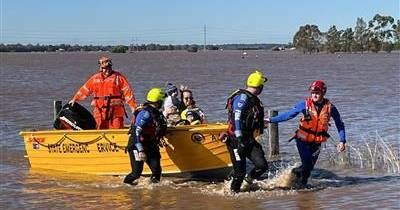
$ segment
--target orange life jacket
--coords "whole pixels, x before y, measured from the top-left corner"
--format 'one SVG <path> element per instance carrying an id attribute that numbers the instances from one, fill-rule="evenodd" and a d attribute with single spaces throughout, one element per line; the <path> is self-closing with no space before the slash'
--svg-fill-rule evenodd
<path id="1" fill-rule="evenodd" d="M 315 142 L 319 144 L 326 141 L 330 137 L 328 133 L 330 117 L 331 117 L 331 104 L 328 99 L 324 99 L 322 107 L 320 111 L 318 112 L 316 107 L 311 98 L 307 97 L 305 102 L 306 104 L 306 112 L 304 116 L 300 120 L 300 124 L 295 136 L 298 139 L 305 142 Z"/>

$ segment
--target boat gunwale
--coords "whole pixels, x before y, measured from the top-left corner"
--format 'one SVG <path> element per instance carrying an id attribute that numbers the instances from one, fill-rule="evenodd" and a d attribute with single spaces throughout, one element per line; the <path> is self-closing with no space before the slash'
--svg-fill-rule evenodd
<path id="1" fill-rule="evenodd" d="M 99 130 L 95 129 L 91 130 L 55 130 L 57 129 L 51 130 L 24 130 L 19 132 L 19 135 L 22 136 L 34 134 L 40 135 L 44 135 L 48 134 L 55 135 L 78 134 L 124 134 L 124 133 L 128 134 L 129 128 L 124 127 L 126 128 L 118 129 L 103 129 Z M 221 130 L 225 129 L 226 124 L 217 123 L 213 123 L 211 124 L 189 125 L 176 126 L 172 127 L 168 127 L 167 132 L 167 134 L 174 131 L 187 131 L 191 132 L 202 131 L 202 130 L 206 131 Z"/>

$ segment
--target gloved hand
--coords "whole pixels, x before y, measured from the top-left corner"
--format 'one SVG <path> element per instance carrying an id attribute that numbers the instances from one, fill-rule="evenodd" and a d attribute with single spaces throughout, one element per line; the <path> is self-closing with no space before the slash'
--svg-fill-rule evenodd
<path id="1" fill-rule="evenodd" d="M 237 137 L 237 146 L 238 144 L 237 148 L 239 153 L 243 153 L 245 149 L 245 145 L 243 141 L 244 141 L 242 137 Z"/>
<path id="2" fill-rule="evenodd" d="M 128 146 L 126 146 L 124 152 L 125 154 L 128 153 L 129 149 L 128 150 Z"/>
<path id="3" fill-rule="evenodd" d="M 145 155 L 144 151 L 139 151 L 138 155 L 139 159 L 139 161 L 145 161 L 147 157 L 146 158 L 146 153 Z"/>
<path id="4" fill-rule="evenodd" d="M 225 143 L 227 142 L 228 138 L 228 133 L 224 131 L 225 132 L 221 132 L 218 139 L 222 142 Z"/>

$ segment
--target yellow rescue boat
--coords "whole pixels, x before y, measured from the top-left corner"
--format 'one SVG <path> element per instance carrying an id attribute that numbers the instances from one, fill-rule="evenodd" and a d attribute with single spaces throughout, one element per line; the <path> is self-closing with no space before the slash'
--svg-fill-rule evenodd
<path id="1" fill-rule="evenodd" d="M 79 130 L 81 131 L 67 130 L 29 131 L 23 131 L 19 133 L 23 137 L 28 158 L 32 169 L 48 169 L 76 173 L 85 173 L 101 175 L 126 175 L 131 171 L 129 157 L 124 151 L 126 145 L 128 140 L 128 129 L 112 129 L 110 130 Z M 202 124 L 204 125 L 180 126 L 169 128 L 166 136 L 161 143 L 161 163 L 163 175 L 184 176 L 207 178 L 221 178 L 226 177 L 231 170 L 231 161 L 225 144 L 218 139 L 219 133 L 226 130 L 227 124 Z M 151 174 L 150 170 L 146 165 L 142 174 Z"/>

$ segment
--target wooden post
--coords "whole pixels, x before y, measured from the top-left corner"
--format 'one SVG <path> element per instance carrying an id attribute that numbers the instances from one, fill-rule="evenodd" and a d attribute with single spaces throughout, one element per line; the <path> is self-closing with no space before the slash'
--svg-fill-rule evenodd
<path id="1" fill-rule="evenodd" d="M 54 120 L 56 120 L 57 116 L 57 115 L 62 108 L 62 101 L 56 100 L 53 101 L 53 106 L 54 112 L 53 110 L 54 114 L 53 112 L 54 116 Z"/>
<path id="2" fill-rule="evenodd" d="M 279 139 L 278 124 L 276 123 L 270 123 L 268 127 L 269 143 L 268 145 L 269 157 L 275 157 L 279 155 Z M 278 115 L 278 111 L 270 110 L 268 110 L 269 117 L 273 117 Z"/>

